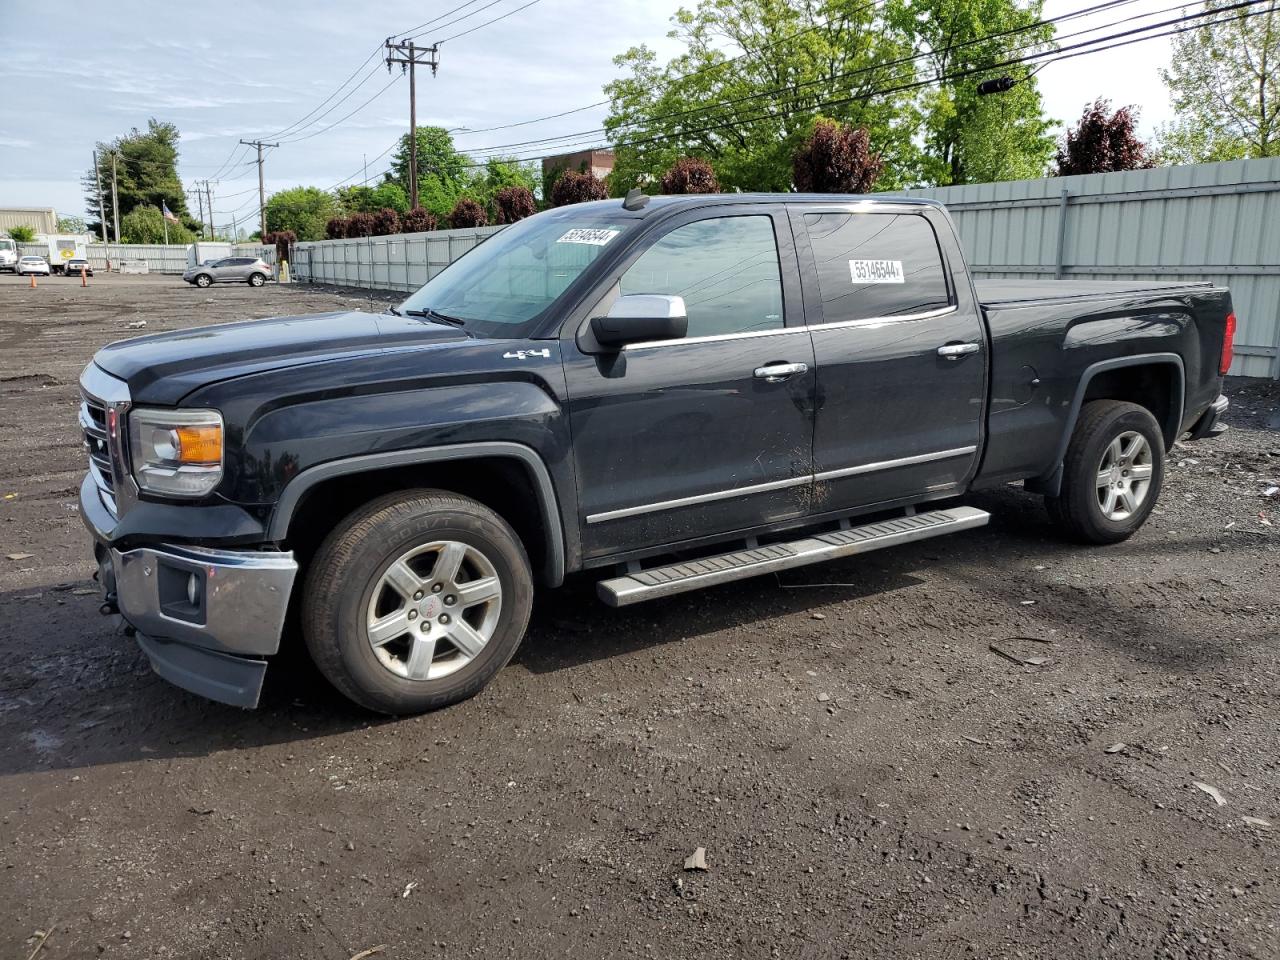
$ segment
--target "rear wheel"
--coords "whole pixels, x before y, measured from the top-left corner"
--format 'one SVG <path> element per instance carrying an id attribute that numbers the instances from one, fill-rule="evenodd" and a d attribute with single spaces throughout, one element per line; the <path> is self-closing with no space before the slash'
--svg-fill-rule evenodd
<path id="1" fill-rule="evenodd" d="M 394 714 L 417 713 L 445 706 L 473 696 L 511 659 L 524 636 L 532 603 L 532 576 L 522 543 L 501 517 L 473 500 L 443 491 L 419 490 L 377 499 L 345 519 L 327 538 L 309 565 L 302 601 L 302 623 L 307 645 L 320 671 L 347 697 L 371 710 Z"/>
<path id="2" fill-rule="evenodd" d="M 1100 399 L 1086 404 L 1081 412 L 1064 461 L 1062 486 L 1059 495 L 1045 500 L 1050 519 L 1070 538 L 1087 543 L 1108 544 L 1127 539 L 1143 525 L 1156 503 L 1163 481 L 1165 450 L 1160 426 L 1148 409 L 1132 403 Z"/>
<path id="3" fill-rule="evenodd" d="M 212 278 L 206 274 L 199 274 L 194 279 L 195 285 L 201 288 L 208 288 L 212 283 Z"/>
<path id="4" fill-rule="evenodd" d="M 255 287 L 259 287 L 263 286 L 265 279 L 264 275 L 260 273 L 252 273 L 248 280 L 249 285 Z"/>

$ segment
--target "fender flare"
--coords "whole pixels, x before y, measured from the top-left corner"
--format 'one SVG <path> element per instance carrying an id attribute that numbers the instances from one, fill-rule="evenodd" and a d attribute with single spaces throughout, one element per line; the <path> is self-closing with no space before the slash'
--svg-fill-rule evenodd
<path id="1" fill-rule="evenodd" d="M 1169 448 L 1180 434 L 1185 407 L 1185 365 L 1180 355 L 1170 352 L 1127 356 L 1098 361 L 1085 368 L 1077 385 L 1067 416 L 1064 429 L 1055 452 L 1049 472 L 1026 482 L 1027 489 L 1049 496 L 1056 496 L 1060 493 L 1064 460 L 1090 383 L 1097 375 L 1111 370 L 1129 367 L 1162 364 L 1175 366 L 1176 374 L 1171 409 L 1171 423 L 1161 424 Z"/>
<path id="2" fill-rule="evenodd" d="M 527 468 L 534 480 L 534 488 L 547 537 L 544 579 L 549 586 L 559 586 L 565 578 L 565 540 L 555 489 L 549 471 L 540 456 L 532 449 L 519 443 L 495 441 L 457 444 L 423 448 L 415 448 L 356 456 L 319 464 L 301 472 L 287 484 L 275 506 L 267 533 L 268 540 L 279 541 L 285 539 L 294 514 L 306 493 L 318 484 L 336 477 L 369 472 L 396 467 L 480 458 L 501 458 L 517 460 Z"/>

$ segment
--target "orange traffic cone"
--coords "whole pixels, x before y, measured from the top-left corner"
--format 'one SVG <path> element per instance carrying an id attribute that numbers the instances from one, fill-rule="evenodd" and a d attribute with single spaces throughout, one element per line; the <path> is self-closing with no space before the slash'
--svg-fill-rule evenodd
<path id="1" fill-rule="evenodd" d="M 37 284 L 36 283 L 36 276 L 33 272 L 30 276 L 30 289 L 36 289 Z"/>

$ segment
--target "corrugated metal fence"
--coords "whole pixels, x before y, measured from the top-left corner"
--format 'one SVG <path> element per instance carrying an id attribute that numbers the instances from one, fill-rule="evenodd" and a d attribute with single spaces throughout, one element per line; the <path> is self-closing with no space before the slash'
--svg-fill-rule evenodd
<path id="1" fill-rule="evenodd" d="M 904 191 L 906 195 L 936 198 L 946 205 L 956 222 L 971 268 L 978 277 L 1077 278 L 1127 280 L 1207 279 L 1231 287 L 1238 324 L 1233 374 L 1280 378 L 1280 158 L 1262 159 L 1081 176 Z"/>
<path id="2" fill-rule="evenodd" d="M 291 273 L 296 280 L 365 288 L 405 291 L 415 290 L 437 274 L 446 266 L 489 236 L 501 230 L 500 226 L 313 242 L 300 242 L 295 245 Z"/>
<path id="3" fill-rule="evenodd" d="M 187 266 L 187 245 L 93 243 L 86 246 L 86 256 L 95 271 L 106 270 L 109 261 L 114 269 L 122 260 L 137 260 L 146 261 L 149 273 L 182 274 Z M 256 244 L 241 244 L 231 248 L 231 256 L 261 256 L 269 262 L 275 262 L 275 247 Z M 49 250 L 45 244 L 19 244 L 19 256 L 34 255 L 49 258 Z"/>

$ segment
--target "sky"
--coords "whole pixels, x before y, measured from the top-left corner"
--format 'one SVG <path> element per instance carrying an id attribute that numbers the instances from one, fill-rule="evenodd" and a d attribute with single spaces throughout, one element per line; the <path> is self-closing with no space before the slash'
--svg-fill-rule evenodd
<path id="1" fill-rule="evenodd" d="M 182 134 L 179 171 L 185 185 L 210 176 L 217 224 L 256 218 L 256 168 L 237 140 L 258 138 L 283 144 L 266 154 L 265 177 L 268 192 L 301 184 L 325 186 L 362 180 L 365 158 L 372 177 L 386 166 L 378 157 L 408 128 L 408 84 L 380 64 L 382 40 L 435 18 L 418 42 L 443 40 L 438 76 L 422 70 L 418 78 L 418 123 L 456 128 L 455 141 L 462 150 L 598 129 L 607 111 L 602 107 L 515 129 L 481 132 L 485 128 L 570 110 L 602 99 L 601 86 L 618 75 L 611 58 L 634 44 L 647 43 L 666 58 L 679 50 L 666 36 L 677 0 L 533 0 L 473 0 L 455 15 L 439 19 L 463 0 L 313 1 L 307 4 L 221 4 L 213 7 L 133 0 L 81 5 L 73 17 L 50 16 L 47 5 L 0 0 L 0 206 L 52 206 L 61 214 L 84 215 L 79 178 L 91 165 L 94 142 L 109 140 L 154 117 L 176 123 Z M 1173 117 L 1167 92 L 1157 73 L 1170 59 L 1168 38 L 1048 65 L 1038 76 L 1049 116 L 1069 123 L 1097 95 L 1140 107 L 1143 134 Z M 1139 14 L 1174 17 L 1179 11 L 1166 0 L 1132 0 L 1118 8 L 1061 24 L 1059 36 Z M 1094 5 L 1097 0 L 1046 0 L 1045 17 L 1055 17 Z M 362 85 L 346 100 L 313 113 L 353 72 Z M 508 13 L 505 18 L 455 39 L 450 36 Z M 1060 40 L 1065 45 L 1096 34 Z"/>

